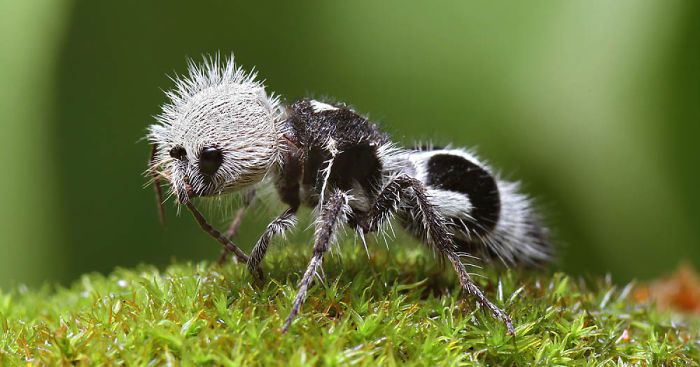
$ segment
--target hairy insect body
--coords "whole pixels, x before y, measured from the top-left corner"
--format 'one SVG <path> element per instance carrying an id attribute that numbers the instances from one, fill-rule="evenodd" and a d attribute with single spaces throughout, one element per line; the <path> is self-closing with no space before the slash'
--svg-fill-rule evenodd
<path id="1" fill-rule="evenodd" d="M 344 106 L 336 107 L 313 100 L 302 100 L 293 104 L 289 109 L 286 124 L 293 133 L 287 137 L 288 151 L 293 157 L 290 161 L 283 163 L 283 170 L 299 171 L 297 176 L 280 175 L 277 186 L 280 195 L 291 207 L 300 202 L 315 208 L 324 192 L 337 189 L 348 193 L 357 199 L 350 204 L 356 210 L 368 208 L 381 184 L 383 168 L 378 152 L 381 146 L 389 142 L 388 137 L 379 130 L 377 126 Z M 295 194 L 288 189 L 297 185 L 291 181 L 298 181 L 299 199 L 293 198 Z M 298 165 L 299 167 L 286 167 L 286 165 Z"/>
<path id="2" fill-rule="evenodd" d="M 402 174 L 412 177 L 424 184 L 429 201 L 448 224 L 456 250 L 485 259 L 497 258 L 508 264 L 520 263 L 539 264 L 551 257 L 544 230 L 527 197 L 518 193 L 517 184 L 498 179 L 488 166 L 481 162 L 472 154 L 460 149 L 405 150 L 395 149 L 383 154 L 390 142 L 388 136 L 379 130 L 377 126 L 345 106 L 337 106 L 313 100 L 299 100 L 290 107 L 286 122 L 291 133 L 288 137 L 294 157 L 287 164 L 299 166 L 284 168 L 301 174 L 294 175 L 280 174 L 277 187 L 281 198 L 294 209 L 302 203 L 314 208 L 324 191 L 340 190 L 348 193 L 352 198 L 349 203 L 359 223 L 366 216 L 383 185 L 392 178 Z M 415 207 L 409 205 L 396 208 L 396 213 L 404 227 L 422 241 L 427 242 L 426 230 Z"/>
<path id="3" fill-rule="evenodd" d="M 487 165 L 465 150 L 450 148 L 428 149 L 406 149 L 396 146 L 376 125 L 346 106 L 313 100 L 301 100 L 285 108 L 276 97 L 267 94 L 253 74 L 246 74 L 230 60 L 222 65 L 218 59 L 209 59 L 202 67 L 191 64 L 189 78 L 177 80 L 177 91 L 167 93 L 171 100 L 158 117 L 159 123 L 150 127 L 148 137 L 153 146 L 149 172 L 153 175 L 157 191 L 160 196 L 159 179 L 166 179 L 174 196 L 190 210 L 202 228 L 224 246 L 224 255 L 233 252 L 259 280 L 263 275 L 260 265 L 274 236 L 281 235 L 296 225 L 296 213 L 301 204 L 315 208 L 316 221 L 312 259 L 303 275 L 291 312 L 283 327 L 285 332 L 298 312 L 313 279 L 340 226 L 351 226 L 364 239 L 365 234 L 381 231 L 395 217 L 411 233 L 453 266 L 463 288 L 504 323 L 511 334 L 515 332 L 510 317 L 490 301 L 472 281 L 462 261 L 463 256 L 475 257 L 485 260 L 497 258 L 506 264 L 518 263 L 539 264 L 549 259 L 551 252 L 546 233 L 528 198 L 519 192 L 518 184 L 501 180 Z M 208 224 L 191 200 L 195 197 L 217 196 L 254 186 L 271 176 L 280 199 L 288 208 L 270 223 L 248 256 L 228 239 L 238 226 L 232 226 L 225 236 Z"/>
<path id="4" fill-rule="evenodd" d="M 529 198 L 519 192 L 518 184 L 500 179 L 489 167 L 474 155 L 462 149 L 438 149 L 413 151 L 405 155 L 409 172 L 426 186 L 429 199 L 449 224 L 455 246 L 459 252 L 470 254 L 484 260 L 496 258 L 507 264 L 522 263 L 532 265 L 539 265 L 547 261 L 551 256 L 551 249 L 547 239 L 546 229 L 540 224 L 540 220 Z M 410 209 L 400 215 L 401 221 L 408 230 L 421 239 L 425 239 L 424 226 L 416 226 L 415 213 Z"/>

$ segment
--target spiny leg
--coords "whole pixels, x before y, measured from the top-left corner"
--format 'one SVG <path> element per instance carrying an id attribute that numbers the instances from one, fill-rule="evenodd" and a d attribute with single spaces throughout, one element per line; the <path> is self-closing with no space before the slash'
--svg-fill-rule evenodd
<path id="1" fill-rule="evenodd" d="M 321 265 L 323 256 L 329 248 L 334 236 L 337 227 L 345 222 L 350 211 L 348 204 L 348 198 L 346 194 L 340 191 L 336 191 L 322 204 L 322 208 L 317 222 L 315 234 L 314 252 L 311 260 L 301 280 L 298 293 L 292 305 L 292 309 L 283 326 L 282 333 L 287 332 L 292 322 L 299 312 L 300 307 L 304 300 L 309 286 L 318 267 Z"/>
<path id="2" fill-rule="evenodd" d="M 491 311 L 493 316 L 502 321 L 505 325 L 509 334 L 514 335 L 515 331 L 510 318 L 507 314 L 490 301 L 477 286 L 473 282 L 460 258 L 457 254 L 450 235 L 447 229 L 446 222 L 442 216 L 437 213 L 434 207 L 429 201 L 424 187 L 420 182 L 412 187 L 418 209 L 422 215 L 426 232 L 426 236 L 436 249 L 450 261 L 458 275 L 461 286 L 467 293 L 476 297 L 478 302 L 485 306 Z"/>
<path id="3" fill-rule="evenodd" d="M 452 264 L 458 275 L 459 280 L 462 287 L 467 293 L 474 295 L 481 304 L 489 309 L 493 315 L 504 323 L 510 335 L 514 335 L 515 331 L 511 320 L 508 314 L 507 314 L 497 306 L 490 301 L 488 299 L 478 287 L 473 282 L 459 256 L 453 251 L 453 250 L 445 252 L 445 255 Z"/>
<path id="4" fill-rule="evenodd" d="M 445 256 L 453 266 L 458 275 L 461 287 L 468 293 L 476 297 L 479 303 L 487 307 L 495 317 L 502 321 L 510 334 L 514 335 L 514 329 L 510 317 L 488 299 L 472 280 L 456 252 L 444 218 L 438 213 L 428 199 L 425 187 L 419 180 L 406 175 L 400 175 L 387 184 L 377 198 L 373 207 L 368 214 L 365 230 L 376 231 L 379 225 L 387 219 L 392 213 L 396 211 L 403 197 L 414 201 L 415 208 L 421 216 L 426 238 L 440 254 Z"/>
<path id="5" fill-rule="evenodd" d="M 228 251 L 234 253 L 239 262 L 248 262 L 248 256 L 237 246 L 208 223 L 204 217 L 189 199 L 186 199 L 182 201 L 190 211 L 202 229 L 213 237 Z"/>
<path id="6" fill-rule="evenodd" d="M 232 239 L 236 234 L 240 226 L 243 216 L 248 208 L 250 207 L 255 199 L 256 194 L 255 190 L 251 190 L 243 196 L 243 205 L 237 209 L 233 219 L 224 235 L 226 238 Z M 218 261 L 220 265 L 225 263 L 226 259 L 230 253 L 225 246 L 221 252 Z"/>
<path id="7" fill-rule="evenodd" d="M 413 186 L 415 181 L 420 184 L 416 179 L 406 175 L 399 175 L 386 184 L 375 200 L 374 204 L 368 213 L 365 220 L 360 224 L 366 232 L 374 232 L 393 214 L 397 211 L 402 199 L 402 195 L 405 197 L 404 189 L 405 190 Z"/>
<path id="8" fill-rule="evenodd" d="M 260 264 L 266 253 L 273 236 L 282 234 L 296 225 L 296 208 L 288 208 L 268 225 L 253 249 L 247 263 L 247 266 L 251 274 L 258 280 L 263 280 L 263 275 Z"/>

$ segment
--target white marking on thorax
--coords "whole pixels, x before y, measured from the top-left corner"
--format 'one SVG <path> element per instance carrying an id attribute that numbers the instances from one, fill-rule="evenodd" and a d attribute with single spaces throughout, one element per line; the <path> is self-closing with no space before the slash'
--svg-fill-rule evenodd
<path id="1" fill-rule="evenodd" d="M 336 145 L 336 141 L 330 137 L 326 145 L 326 149 L 331 153 L 331 157 L 326 163 L 326 167 L 322 170 L 324 178 L 323 177 L 323 182 L 320 194 L 320 202 L 322 206 L 324 203 L 324 194 L 326 190 L 328 181 L 329 180 L 334 161 L 335 157 L 339 152 Z"/>
<path id="2" fill-rule="evenodd" d="M 310 100 L 310 104 L 312 108 L 315 113 L 318 113 L 326 111 L 333 111 L 338 110 L 338 108 L 328 104 L 314 100 Z"/>

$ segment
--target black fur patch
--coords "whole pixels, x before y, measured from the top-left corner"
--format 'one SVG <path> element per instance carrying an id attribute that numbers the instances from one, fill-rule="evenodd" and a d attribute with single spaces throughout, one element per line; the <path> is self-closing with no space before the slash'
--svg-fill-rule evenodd
<path id="1" fill-rule="evenodd" d="M 479 234 L 490 232 L 498 222 L 501 206 L 500 197 L 494 177 L 478 165 L 460 156 L 452 154 L 436 154 L 429 159 L 427 166 L 428 171 L 427 180 L 427 185 L 440 189 L 457 192 L 467 195 L 473 207 L 471 214 L 475 222 L 473 230 Z"/>
<path id="2" fill-rule="evenodd" d="M 366 195 L 372 198 L 381 181 L 382 165 L 377 155 L 377 148 L 388 142 L 388 136 L 380 131 L 376 125 L 343 105 L 337 105 L 335 110 L 314 111 L 310 100 L 301 100 L 291 106 L 289 124 L 294 132 L 295 142 L 301 150 L 300 169 L 303 173 L 301 179 L 303 185 L 314 188 L 320 193 L 326 163 L 333 157 L 328 148 L 329 140 L 333 139 L 339 152 L 334 158 L 327 188 L 336 188 L 346 191 L 352 189 L 355 182 L 363 188 Z"/>

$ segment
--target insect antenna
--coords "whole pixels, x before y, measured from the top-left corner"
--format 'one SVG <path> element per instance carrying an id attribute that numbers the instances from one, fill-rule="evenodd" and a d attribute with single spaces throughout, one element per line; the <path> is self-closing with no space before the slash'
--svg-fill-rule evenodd
<path id="1" fill-rule="evenodd" d="M 162 226 L 165 226 L 165 211 L 163 203 L 163 198 L 161 182 L 159 173 L 155 169 L 155 161 L 157 150 L 157 145 L 153 143 L 149 161 L 149 165 L 151 172 L 158 208 L 159 220 Z"/>

